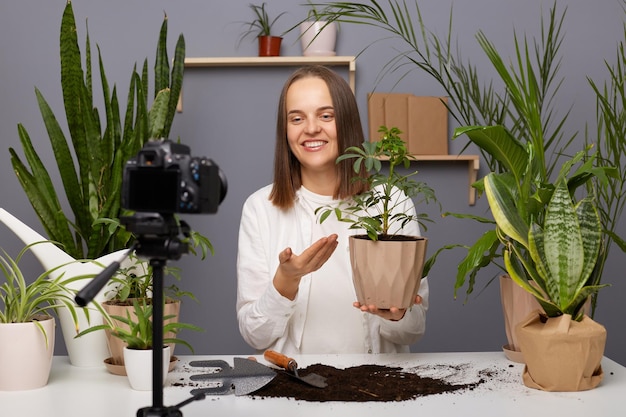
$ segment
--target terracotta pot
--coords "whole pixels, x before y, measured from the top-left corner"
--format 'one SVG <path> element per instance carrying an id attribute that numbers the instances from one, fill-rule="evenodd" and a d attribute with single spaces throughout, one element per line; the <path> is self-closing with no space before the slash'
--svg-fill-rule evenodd
<path id="1" fill-rule="evenodd" d="M 281 48 L 282 37 L 270 36 L 258 36 L 258 44 L 259 48 L 258 55 L 261 56 L 280 56 L 280 46 Z"/>
<path id="2" fill-rule="evenodd" d="M 112 335 L 109 330 L 105 330 L 106 337 L 111 357 L 107 359 L 108 363 L 119 366 L 124 365 L 124 350 L 126 343 L 120 339 Z M 106 302 L 101 305 L 109 315 L 112 315 L 126 317 L 128 310 L 132 311 L 133 307 L 130 306 L 111 304 L 111 302 Z M 180 301 L 173 302 L 167 302 L 164 307 L 164 316 L 174 315 L 175 317 L 164 321 L 164 323 L 175 322 L 178 320 L 180 309 Z M 116 325 L 122 328 L 128 328 L 127 325 L 118 321 L 115 321 Z M 167 344 L 170 348 L 170 357 L 174 352 L 175 344 Z M 169 337 L 175 337 L 175 333 L 169 332 L 164 334 L 164 338 Z"/>
<path id="3" fill-rule="evenodd" d="M 538 309 L 529 315 L 525 320 L 516 327 L 517 334 L 526 365 L 523 374 L 523 382 L 527 387 L 549 391 L 578 391 L 587 390 L 597 387 L 603 379 L 603 372 L 601 366 L 601 361 L 604 354 L 607 333 L 605 328 L 585 315 L 581 322 L 575 322 L 569 314 L 553 318 L 542 317 Z"/>
<path id="4" fill-rule="evenodd" d="M 126 347 L 123 350 L 125 367 L 129 382 L 131 386 L 134 390 L 138 390 L 145 391 L 152 390 L 153 360 L 153 354 L 152 350 L 137 350 Z M 169 346 L 165 346 L 163 352 L 163 384 L 165 383 L 167 376 L 171 353 Z"/>
<path id="5" fill-rule="evenodd" d="M 43 327 L 47 337 L 45 337 L 40 328 L 33 322 L 23 323 L 0 323 L 0 390 L 4 391 L 27 390 L 35 389 L 47 385 L 51 368 L 55 342 L 55 318 L 46 315 L 39 322 Z"/>
<path id="6" fill-rule="evenodd" d="M 349 242 L 350 254 L 353 275 L 353 279 L 358 301 L 362 304 L 375 304 L 378 308 L 387 309 L 391 307 L 408 308 L 413 305 L 421 281 L 427 246 L 427 239 L 423 237 L 404 237 L 412 240 L 371 241 L 364 235 L 350 236 Z"/>
<path id="7" fill-rule="evenodd" d="M 335 50 L 337 34 L 337 26 L 336 22 L 317 21 L 315 22 L 304 22 L 300 24 L 300 37 L 302 50 L 304 56 L 335 56 L 336 54 Z"/>

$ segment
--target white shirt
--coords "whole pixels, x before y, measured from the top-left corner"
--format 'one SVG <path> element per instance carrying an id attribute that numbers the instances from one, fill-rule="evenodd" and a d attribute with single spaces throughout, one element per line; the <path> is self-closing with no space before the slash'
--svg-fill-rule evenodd
<path id="1" fill-rule="evenodd" d="M 298 190 L 294 207 L 286 211 L 277 208 L 268 199 L 272 186 L 268 185 L 254 193 L 244 203 L 240 225 L 237 264 L 238 287 L 236 308 L 240 332 L 247 343 L 259 352 L 269 348 L 291 355 L 302 353 L 303 340 L 310 341 L 314 334 L 303 336 L 305 329 L 338 326 L 338 323 L 310 323 L 308 316 L 310 302 L 316 305 L 322 302 L 318 298 L 324 296 L 323 287 L 312 289 L 312 274 L 302 276 L 296 299 L 290 300 L 280 295 L 271 282 L 279 265 L 278 254 L 289 246 L 295 254 L 299 254 L 311 245 L 322 230 L 314 212 L 302 197 L 304 190 Z M 423 302 L 410 308 L 399 322 L 386 320 L 374 315 L 360 312 L 351 305 L 356 296 L 349 301 L 348 307 L 354 310 L 364 321 L 362 353 L 383 353 L 408 352 L 410 344 L 417 342 L 425 332 L 425 316 L 428 305 L 428 281 L 423 277 L 419 291 Z M 358 229 L 348 231 L 349 223 L 336 223 L 341 228 L 339 244 L 332 258 L 340 251 L 348 251 L 348 235 L 359 233 Z M 412 221 L 402 232 L 406 234 L 419 235 L 419 225 Z M 314 346 L 308 353 L 330 353 L 322 344 Z M 414 212 L 413 202 L 409 199 L 398 210 Z M 345 267 L 337 265 L 333 268 L 350 268 L 349 259 L 344 257 Z M 342 330 L 354 334 L 357 330 L 349 327 Z M 335 291 L 332 286 L 325 291 Z"/>

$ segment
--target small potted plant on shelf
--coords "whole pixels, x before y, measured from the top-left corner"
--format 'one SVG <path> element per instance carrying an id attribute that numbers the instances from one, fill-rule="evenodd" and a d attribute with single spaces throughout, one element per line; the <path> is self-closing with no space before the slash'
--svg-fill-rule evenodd
<path id="1" fill-rule="evenodd" d="M 104 314 L 105 323 L 91 327 L 81 332 L 79 336 L 100 330 L 106 330 L 124 343 L 123 353 L 124 359 L 123 367 L 132 387 L 137 390 L 151 390 L 152 375 L 153 325 L 152 315 L 153 309 L 150 299 L 142 298 L 132 300 L 132 309 L 126 310 L 124 316 Z M 200 327 L 187 323 L 182 323 L 178 321 L 173 321 L 174 315 L 164 314 L 163 319 L 163 363 L 164 369 L 163 373 L 164 381 L 170 366 L 175 365 L 175 357 L 170 354 L 171 346 L 175 344 L 182 344 L 187 347 L 193 352 L 193 347 L 186 341 L 177 337 L 177 333 L 183 329 L 202 331 Z"/>
<path id="2" fill-rule="evenodd" d="M 274 26 L 278 19 L 287 12 L 282 12 L 272 19 L 269 15 L 266 9 L 266 4 L 264 1 L 261 5 L 251 4 L 249 6 L 252 10 L 255 16 L 253 20 L 244 23 L 247 28 L 240 38 L 240 42 L 245 38 L 252 35 L 258 40 L 258 56 L 279 56 L 282 39 L 284 32 L 277 36 L 274 30 Z"/>
<path id="3" fill-rule="evenodd" d="M 504 259 L 507 272 L 515 283 L 536 298 L 541 307 L 515 327 L 526 366 L 523 375 L 524 384 L 529 387 L 551 391 L 575 391 L 591 389 L 597 386 L 603 378 L 600 362 L 603 356 L 606 339 L 606 329 L 586 315 L 583 307 L 589 298 L 605 285 L 590 285 L 589 280 L 598 263 L 602 240 L 602 228 L 594 196 L 588 196 L 577 202 L 573 201 L 565 175 L 572 166 L 572 161 L 566 163 L 554 185 L 541 224 L 536 219 L 530 223 L 526 222 L 521 212 L 526 208 L 518 202 L 519 189 L 509 175 L 492 173 L 485 177 L 485 190 L 491 211 L 497 224 L 497 234 L 504 247 Z"/>
<path id="4" fill-rule="evenodd" d="M 343 202 L 337 207 L 324 206 L 315 209 L 321 223 L 333 214 L 340 221 L 351 223 L 350 229 L 363 230 L 366 234 L 355 234 L 349 238 L 350 254 L 354 283 L 359 303 L 367 305 L 373 304 L 382 309 L 393 307 L 407 308 L 412 305 L 423 274 L 428 239 L 419 235 L 419 225 L 425 228 L 424 221 L 431 221 L 426 213 L 417 214 L 411 202 L 413 198 L 421 197 L 417 203 L 437 202 L 434 190 L 425 184 L 412 178 L 418 171 L 406 173 L 401 170 L 410 168 L 411 157 L 407 152 L 406 144 L 399 136 L 402 132 L 395 127 L 389 128 L 381 126 L 382 140 L 375 142 L 364 142 L 362 147 L 349 147 L 338 157 L 337 162 L 354 158 L 355 181 L 367 181 L 369 190 Z M 401 234 L 404 228 L 413 225 L 414 235 Z M 381 160 L 388 160 L 388 167 L 385 173 Z M 357 175 L 364 171 L 370 174 L 364 177 Z"/>
<path id="5" fill-rule="evenodd" d="M 44 242 L 37 242 L 26 246 L 21 250 L 15 259 L 11 258 L 3 248 L 0 257 L 0 269 L 6 281 L 0 287 L 0 390 L 25 390 L 39 388 L 48 384 L 55 343 L 55 318 L 50 313 L 61 307 L 65 307 L 71 312 L 77 330 L 78 323 L 72 294 L 66 287 L 69 278 L 63 277 L 50 278 L 50 271 L 44 272 L 29 284 L 18 264 L 25 254 L 32 246 Z"/>

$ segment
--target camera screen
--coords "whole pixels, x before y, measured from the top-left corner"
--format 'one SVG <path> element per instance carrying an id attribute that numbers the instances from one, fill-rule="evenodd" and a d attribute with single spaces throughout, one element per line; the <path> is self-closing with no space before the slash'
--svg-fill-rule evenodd
<path id="1" fill-rule="evenodd" d="M 138 169 L 128 172 L 130 189 L 128 191 L 128 203 L 127 208 L 137 211 L 144 211 L 168 213 L 175 213 L 177 209 L 179 174 L 178 170 L 169 170 L 151 169 L 147 169 Z"/>

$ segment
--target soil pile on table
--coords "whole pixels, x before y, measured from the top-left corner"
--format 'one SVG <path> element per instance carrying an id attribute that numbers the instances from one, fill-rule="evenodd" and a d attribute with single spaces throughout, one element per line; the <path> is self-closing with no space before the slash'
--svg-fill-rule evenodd
<path id="1" fill-rule="evenodd" d="M 408 400 L 427 395 L 438 394 L 474 388 L 483 382 L 482 378 L 477 382 L 469 384 L 452 384 L 440 379 L 428 377 L 421 377 L 415 373 L 403 371 L 402 368 L 367 364 L 341 369 L 321 364 L 315 364 L 299 369 L 299 375 L 304 376 L 310 373 L 315 373 L 326 378 L 328 384 L 327 388 L 316 388 L 294 378 L 285 371 L 279 371 L 276 376 L 269 384 L 249 395 L 256 397 L 264 398 L 273 397 L 284 397 L 307 401 L 324 402 L 330 401 L 361 402 L 375 401 L 384 402 Z"/>

